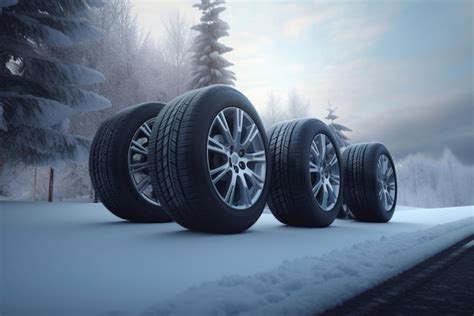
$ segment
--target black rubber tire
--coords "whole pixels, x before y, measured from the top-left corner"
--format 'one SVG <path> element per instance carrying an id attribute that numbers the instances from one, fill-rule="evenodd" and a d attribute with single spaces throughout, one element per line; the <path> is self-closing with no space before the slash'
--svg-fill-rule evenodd
<path id="1" fill-rule="evenodd" d="M 342 169 L 342 161 L 340 151 L 336 146 L 336 142 L 331 132 L 324 123 L 316 119 L 299 119 L 276 124 L 269 132 L 273 174 L 268 204 L 273 215 L 282 223 L 293 226 L 310 227 L 326 227 L 334 221 L 342 204 L 342 189 L 344 185 L 344 179 Z M 334 146 L 339 163 L 340 185 L 340 190 L 337 201 L 331 210 L 325 211 L 319 206 L 312 192 L 311 176 L 309 170 L 309 164 L 311 145 L 314 137 L 321 133 L 327 136 Z"/>
<path id="2" fill-rule="evenodd" d="M 173 221 L 161 207 L 146 200 L 138 193 L 133 184 L 128 171 L 128 153 L 130 141 L 138 128 L 149 119 L 157 116 L 165 104 L 157 102 L 150 102 L 126 108 L 102 123 L 97 132 L 92 143 L 89 159 L 89 171 L 92 185 L 104 206 L 112 213 L 120 218 L 133 222 L 144 223 L 156 223 Z"/>
<path id="3" fill-rule="evenodd" d="M 243 94 L 231 87 L 222 85 L 215 85 L 186 93 L 169 102 L 157 118 L 153 128 L 149 153 L 150 173 L 154 190 L 163 207 L 177 223 L 190 230 L 215 233 L 239 233 L 245 231 L 255 223 L 263 211 L 267 199 L 271 173 L 266 135 L 261 120 L 252 104 Z M 235 209 L 230 207 L 219 197 L 214 188 L 208 171 L 207 160 L 207 152 L 208 132 L 214 118 L 219 112 L 228 107 L 237 107 L 245 111 L 254 121 L 263 138 L 266 155 L 266 172 L 264 185 L 261 195 L 252 206 L 246 209 Z"/>
<path id="4" fill-rule="evenodd" d="M 354 144 L 347 147 L 343 154 L 345 182 L 344 191 L 344 198 L 348 208 L 356 220 L 371 222 L 388 222 L 392 217 L 396 208 L 397 192 L 397 182 L 395 166 L 393 159 L 389 151 L 383 144 L 377 143 L 363 143 L 359 144 Z M 377 161 L 382 154 L 386 155 L 393 167 L 395 180 L 395 197 L 393 207 L 388 211 L 386 211 L 378 197 L 377 170 Z"/>

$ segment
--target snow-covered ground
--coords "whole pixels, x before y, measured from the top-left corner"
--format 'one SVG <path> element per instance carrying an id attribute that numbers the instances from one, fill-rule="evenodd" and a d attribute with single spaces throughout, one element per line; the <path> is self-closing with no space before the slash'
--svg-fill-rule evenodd
<path id="1" fill-rule="evenodd" d="M 110 313 L 125 314 L 139 314 L 145 312 L 207 314 L 211 312 L 232 314 L 237 313 L 262 314 L 309 314 L 323 310 L 400 272 L 473 233 L 474 228 L 474 210 L 472 206 L 466 207 L 435 209 L 400 208 L 388 225 L 338 220 L 328 228 L 318 229 L 294 228 L 281 225 L 266 212 L 248 232 L 238 235 L 214 235 L 189 232 L 174 224 L 133 224 L 121 221 L 106 211 L 100 204 L 66 203 L 49 204 L 45 203 L 0 202 L 1 244 L 0 315 L 78 314 L 89 315 Z"/>

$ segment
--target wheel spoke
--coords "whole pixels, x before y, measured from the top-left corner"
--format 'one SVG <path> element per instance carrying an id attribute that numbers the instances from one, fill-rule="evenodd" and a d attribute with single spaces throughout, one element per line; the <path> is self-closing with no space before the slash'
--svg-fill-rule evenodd
<path id="1" fill-rule="evenodd" d="M 265 162 L 265 151 L 257 151 L 259 152 L 251 153 L 247 153 L 245 156 L 248 162 Z"/>
<path id="2" fill-rule="evenodd" d="M 246 206 L 251 204 L 250 191 L 247 184 L 245 177 L 243 174 L 239 174 L 238 177 L 240 181 L 240 192 L 242 200 L 245 206 Z"/>
<path id="3" fill-rule="evenodd" d="M 221 112 L 217 115 L 216 119 L 222 132 L 224 137 L 225 137 L 227 142 L 229 145 L 233 143 L 233 138 L 230 129 L 228 125 L 227 120 L 223 112 Z"/>
<path id="4" fill-rule="evenodd" d="M 129 172 L 131 173 L 135 173 L 143 171 L 147 169 L 147 162 L 139 162 L 141 163 L 130 164 L 129 167 Z"/>
<path id="5" fill-rule="evenodd" d="M 143 193 L 143 192 L 146 188 L 151 182 L 150 183 L 150 178 L 149 176 L 145 176 L 137 185 L 137 190 L 139 193 Z"/>
<path id="6" fill-rule="evenodd" d="M 246 173 L 249 177 L 251 182 L 259 188 L 263 188 L 264 180 L 264 179 L 257 174 L 252 170 L 248 168 L 246 169 Z"/>
<path id="7" fill-rule="evenodd" d="M 337 162 L 337 157 L 335 152 L 332 156 L 332 157 L 329 162 L 330 167 L 331 166 L 334 166 Z"/>
<path id="8" fill-rule="evenodd" d="M 328 203 L 333 203 L 335 199 L 335 194 L 333 188 L 330 184 L 327 185 L 328 195 Z"/>
<path id="9" fill-rule="evenodd" d="M 323 194 L 322 203 L 321 203 L 323 208 L 327 208 L 328 202 L 328 195 L 329 197 L 328 191 L 326 185 L 327 184 L 323 184 Z"/>
<path id="10" fill-rule="evenodd" d="M 340 183 L 340 176 L 335 174 L 331 174 L 330 178 L 331 179 L 329 180 L 333 182 L 331 184 L 335 185 L 339 185 Z"/>
<path id="11" fill-rule="evenodd" d="M 133 151 L 143 155 L 148 155 L 148 151 L 147 148 L 143 147 L 142 144 L 141 144 L 135 140 L 132 140 L 132 146 L 129 148 Z"/>
<path id="12" fill-rule="evenodd" d="M 245 149 L 247 149 L 252 142 L 259 133 L 258 129 L 256 125 L 257 124 L 252 124 L 247 136 L 242 144 L 242 148 Z"/>
<path id="13" fill-rule="evenodd" d="M 234 173 L 232 173 L 232 177 L 226 192 L 226 194 L 224 198 L 225 202 L 232 205 L 234 198 L 236 185 L 237 175 Z"/>
<path id="14" fill-rule="evenodd" d="M 311 151 L 313 154 L 315 158 L 320 158 L 320 154 L 319 150 L 315 141 L 313 140 L 311 144 Z"/>
<path id="15" fill-rule="evenodd" d="M 230 170 L 229 164 L 227 162 L 222 165 L 221 166 L 214 169 L 210 170 L 210 173 L 211 177 L 217 174 L 217 176 L 212 180 L 214 184 L 216 183 L 226 175 Z"/>
<path id="16" fill-rule="evenodd" d="M 385 176 L 387 179 L 391 177 L 393 173 L 393 169 L 392 168 L 388 168 L 387 172 L 386 172 Z"/>
<path id="17" fill-rule="evenodd" d="M 144 123 L 140 128 L 141 131 L 149 138 L 151 136 L 151 132 L 152 132 L 151 128 L 148 123 Z"/>
<path id="18" fill-rule="evenodd" d="M 241 137 L 243 125 L 243 122 L 244 114 L 242 110 L 238 108 L 235 108 L 234 128 L 234 145 L 237 146 L 241 144 Z"/>
<path id="19" fill-rule="evenodd" d="M 376 175 L 377 173 L 377 179 L 379 179 L 379 181 L 382 177 L 382 164 L 380 158 L 377 162 L 377 170 Z"/>
<path id="20" fill-rule="evenodd" d="M 387 188 L 388 190 L 395 191 L 395 182 L 392 182 L 388 184 Z"/>
<path id="21" fill-rule="evenodd" d="M 394 200 L 388 191 L 386 192 L 388 199 L 388 201 L 390 205 L 393 205 L 394 201 Z"/>
<path id="22" fill-rule="evenodd" d="M 324 161 L 326 157 L 326 138 L 324 134 L 319 134 L 319 139 L 320 149 L 319 147 L 320 157 L 321 161 Z"/>
<path id="23" fill-rule="evenodd" d="M 226 155 L 227 155 L 228 151 L 224 144 L 220 143 L 219 141 L 214 138 L 210 137 L 208 137 L 208 150 L 209 150 Z"/>
<path id="24" fill-rule="evenodd" d="M 312 189 L 313 195 L 317 196 L 319 193 L 321 189 L 322 185 L 322 181 L 320 179 L 313 187 Z"/>
<path id="25" fill-rule="evenodd" d="M 319 173 L 320 172 L 319 168 L 316 164 L 311 161 L 310 162 L 310 173 L 317 173 L 315 172 Z"/>
<path id="26" fill-rule="evenodd" d="M 386 174 L 388 170 L 388 160 L 384 155 L 383 158 L 383 175 L 387 175 Z"/>

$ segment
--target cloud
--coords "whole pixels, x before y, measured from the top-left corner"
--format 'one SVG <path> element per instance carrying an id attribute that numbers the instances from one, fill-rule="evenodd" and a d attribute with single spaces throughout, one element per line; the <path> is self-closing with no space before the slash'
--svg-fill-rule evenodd
<path id="1" fill-rule="evenodd" d="M 368 141 L 381 141 L 387 144 L 397 157 L 402 157 L 410 153 L 421 152 L 437 155 L 441 154 L 444 148 L 448 148 L 465 163 L 474 164 L 474 151 L 471 147 L 474 142 L 474 127 L 472 74 L 465 70 L 465 59 L 469 60 L 468 52 L 460 42 L 460 46 L 452 44 L 445 49 L 440 49 L 428 55 L 408 58 L 369 58 L 351 59 L 346 62 L 327 65 L 318 71 L 311 72 L 307 66 L 305 73 L 310 73 L 305 79 L 307 83 L 302 91 L 305 95 L 310 96 L 314 116 L 323 118 L 328 98 L 338 108 L 339 122 L 351 128 L 354 132 L 349 134 L 353 142 Z M 452 51 L 458 56 L 457 60 L 450 58 Z M 472 59 L 466 66 L 472 66 Z"/>
<path id="2" fill-rule="evenodd" d="M 139 24 L 143 29 L 146 34 L 149 30 L 153 39 L 159 41 L 163 38 L 165 30 L 163 26 L 162 19 L 166 19 L 166 17 L 177 12 L 179 12 L 192 23 L 198 21 L 199 17 L 199 11 L 195 8 L 192 7 L 194 1 L 190 0 L 174 1 L 141 0 L 140 0 L 131 0 L 133 12 L 137 15 Z"/>
<path id="3" fill-rule="evenodd" d="M 412 153 L 421 152 L 439 156 L 444 148 L 448 148 L 465 163 L 474 164 L 474 151 L 471 146 L 474 142 L 474 124 L 473 95 L 472 91 L 444 97 L 437 100 L 430 100 L 422 104 L 415 104 L 377 114 L 360 121 L 353 128 L 355 134 L 354 141 L 380 141 L 386 143 L 396 157 L 402 157 Z"/>
<path id="4" fill-rule="evenodd" d="M 465 161 L 474 162 L 468 142 L 473 140 L 472 100 L 472 29 L 465 26 L 472 26 L 472 1 L 430 5 L 423 1 L 313 1 L 229 1 L 222 18 L 230 24 L 230 36 L 222 38 L 222 42 L 233 48 L 225 57 L 236 65 L 231 68 L 237 75 L 237 87 L 258 106 L 265 104 L 267 92 L 273 90 L 283 98 L 295 87 L 311 104 L 314 117 L 325 117 L 328 99 L 338 108 L 339 122 L 355 130 L 349 136 L 356 140 L 380 139 L 388 144 L 399 157 L 411 151 L 440 152 L 445 146 L 450 148 Z M 138 23 L 153 24 L 175 8 L 182 8 L 195 18 L 199 18 L 198 11 L 191 7 L 191 2 L 155 1 L 137 0 L 138 4 L 143 3 Z M 439 27 L 439 19 L 447 22 Z M 159 24 L 154 31 L 159 32 Z"/>
<path id="5" fill-rule="evenodd" d="M 297 73 L 299 73 L 305 70 L 306 66 L 305 64 L 301 63 L 291 63 L 288 65 L 288 69 L 292 72 Z"/>
<path id="6" fill-rule="evenodd" d="M 305 16 L 298 16 L 291 19 L 284 23 L 283 28 L 283 36 L 290 38 L 295 38 L 299 36 L 304 32 L 311 28 L 318 20 L 318 16 L 312 15 Z"/>
<path id="7" fill-rule="evenodd" d="M 332 4 L 328 2 L 317 2 L 313 3 L 309 2 L 303 2 L 301 3 L 281 6 L 277 7 L 285 14 L 291 16 L 285 19 L 282 25 L 281 33 L 285 39 L 295 39 L 302 35 L 306 32 L 311 30 L 314 26 L 318 26 L 326 23 L 330 23 L 332 19 L 337 21 L 337 17 L 341 15 L 342 11 L 342 6 Z"/>

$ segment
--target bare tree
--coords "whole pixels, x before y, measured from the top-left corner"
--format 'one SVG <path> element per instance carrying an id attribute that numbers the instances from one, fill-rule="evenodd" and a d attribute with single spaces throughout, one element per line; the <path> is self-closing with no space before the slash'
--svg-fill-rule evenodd
<path id="1" fill-rule="evenodd" d="M 273 91 L 270 91 L 267 96 L 266 107 L 263 113 L 262 118 L 263 121 L 266 127 L 266 128 L 270 128 L 272 126 L 276 123 L 283 120 L 284 118 L 284 114 L 282 110 L 282 105 L 280 101 L 275 95 Z"/>
<path id="2" fill-rule="evenodd" d="M 290 93 L 288 97 L 288 101 L 287 116 L 288 119 L 299 118 L 308 117 L 309 115 L 309 106 L 308 102 L 301 97 L 294 88 Z"/>
<path id="3" fill-rule="evenodd" d="M 186 88 L 190 79 L 190 51 L 193 39 L 192 32 L 190 28 L 190 24 L 186 17 L 178 11 L 161 20 L 165 30 L 164 51 L 164 56 L 166 61 L 172 66 L 172 70 L 169 74 L 169 78 L 174 86 L 174 89 L 176 96 L 181 94 L 186 91 Z"/>

